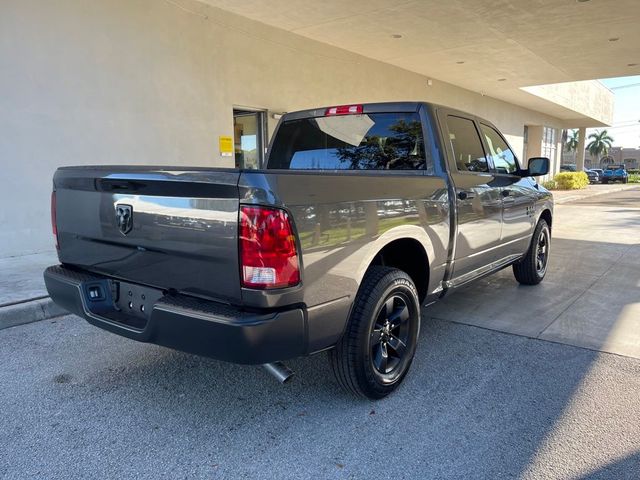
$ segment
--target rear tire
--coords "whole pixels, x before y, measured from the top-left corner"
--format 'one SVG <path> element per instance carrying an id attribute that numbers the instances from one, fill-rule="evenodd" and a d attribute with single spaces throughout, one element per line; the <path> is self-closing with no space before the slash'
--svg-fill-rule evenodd
<path id="1" fill-rule="evenodd" d="M 546 273 L 550 250 L 550 242 L 551 238 L 549 226 L 544 219 L 540 219 L 536 227 L 528 250 L 522 260 L 517 263 L 513 264 L 513 272 L 516 279 L 519 283 L 526 285 L 537 285 L 543 280 Z"/>
<path id="2" fill-rule="evenodd" d="M 329 351 L 329 361 L 336 379 L 345 390 L 359 396 L 375 399 L 380 399 L 388 395 L 398 387 L 407 373 L 414 357 L 420 325 L 420 305 L 416 288 L 410 277 L 404 272 L 398 269 L 373 265 L 366 273 L 355 300 L 345 333 L 334 349 Z"/>

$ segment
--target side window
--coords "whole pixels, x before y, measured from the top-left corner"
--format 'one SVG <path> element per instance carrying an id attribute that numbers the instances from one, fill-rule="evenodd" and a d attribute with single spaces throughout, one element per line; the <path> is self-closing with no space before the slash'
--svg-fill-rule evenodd
<path id="1" fill-rule="evenodd" d="M 517 159 L 500 134 L 496 130 L 491 127 L 481 124 L 481 129 L 487 143 L 491 157 L 497 173 L 508 174 L 514 173 L 519 170 Z"/>
<path id="2" fill-rule="evenodd" d="M 451 145 L 455 158 L 458 171 L 481 172 L 488 172 L 488 165 L 479 135 L 473 121 L 465 118 L 450 115 L 447 118 L 447 123 Z"/>

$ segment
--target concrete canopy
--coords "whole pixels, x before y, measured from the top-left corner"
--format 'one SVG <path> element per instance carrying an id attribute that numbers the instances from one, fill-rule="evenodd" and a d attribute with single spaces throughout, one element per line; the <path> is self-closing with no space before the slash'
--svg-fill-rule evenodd
<path id="1" fill-rule="evenodd" d="M 599 104 L 612 104 L 612 94 L 598 82 L 584 82 L 578 87 L 561 85 L 565 82 L 587 81 L 592 79 L 640 74 L 640 28 L 640 3 L 636 0 L 452 0 L 445 2 L 434 0 L 409 1 L 403 0 L 326 0 L 319 2 L 304 0 L 247 0 L 239 3 L 234 0 L 204 0 L 210 5 L 316 40 L 474 91 L 549 114 L 567 121 L 567 126 L 601 126 L 611 122 L 612 110 Z M 547 98 L 548 89 L 525 91 L 522 87 L 553 84 L 551 98 Z M 595 100 L 599 105 L 592 109 Z"/>

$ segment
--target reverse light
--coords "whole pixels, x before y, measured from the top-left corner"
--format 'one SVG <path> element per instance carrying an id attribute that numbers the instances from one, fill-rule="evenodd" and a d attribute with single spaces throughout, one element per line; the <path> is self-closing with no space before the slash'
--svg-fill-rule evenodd
<path id="1" fill-rule="evenodd" d="M 338 106 L 327 108 L 325 112 L 325 116 L 345 115 L 352 114 L 363 114 L 363 105 L 341 105 L 343 106 Z"/>
<path id="2" fill-rule="evenodd" d="M 59 249 L 58 235 L 57 224 L 57 215 L 56 210 L 57 206 L 56 195 L 56 191 L 54 190 L 51 195 L 51 217 L 52 231 L 55 241 L 56 250 Z"/>
<path id="3" fill-rule="evenodd" d="M 283 210 L 275 208 L 258 206 L 240 206 L 239 243 L 242 287 L 261 289 L 280 288 L 295 286 L 300 282 L 300 273 L 296 245 L 296 241 L 288 214 Z"/>

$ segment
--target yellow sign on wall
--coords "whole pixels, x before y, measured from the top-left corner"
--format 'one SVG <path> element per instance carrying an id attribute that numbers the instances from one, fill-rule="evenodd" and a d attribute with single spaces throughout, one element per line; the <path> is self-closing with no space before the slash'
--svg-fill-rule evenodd
<path id="1" fill-rule="evenodd" d="M 229 136 L 219 136 L 219 147 L 221 156 L 233 156 L 234 148 L 233 141 L 233 137 Z"/>

